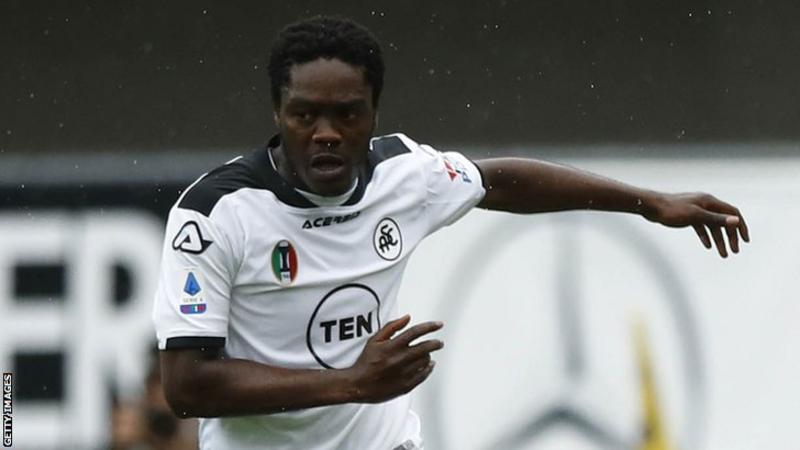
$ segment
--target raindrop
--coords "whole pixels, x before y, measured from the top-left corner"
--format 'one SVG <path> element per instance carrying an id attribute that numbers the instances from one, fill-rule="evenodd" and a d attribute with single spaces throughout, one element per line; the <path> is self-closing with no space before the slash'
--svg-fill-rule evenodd
<path id="1" fill-rule="evenodd" d="M 710 9 L 708 10 L 707 11 L 707 15 L 712 15 L 712 11 Z"/>
<path id="2" fill-rule="evenodd" d="M 207 14 L 207 10 L 204 9 L 202 12 L 203 15 L 206 15 Z"/>
<path id="3" fill-rule="evenodd" d="M 138 165 L 138 160 L 134 159 L 133 161 L 133 165 Z"/>
<path id="4" fill-rule="evenodd" d="M 471 106 L 471 104 L 470 103 L 466 103 L 466 108 L 470 108 Z"/>
<path id="5" fill-rule="evenodd" d="M 260 67 L 258 65 L 254 65 L 253 68 L 255 70 L 256 70 Z"/>
<path id="6" fill-rule="evenodd" d="M 29 98 L 33 99 L 35 98 L 35 94 L 32 92 L 29 94 Z"/>
<path id="7" fill-rule="evenodd" d="M 50 30 L 49 29 L 45 29 L 44 31 L 43 29 L 43 34 L 44 36 L 48 36 L 50 34 Z"/>
<path id="8" fill-rule="evenodd" d="M 63 122 L 59 122 L 58 125 L 59 128 L 64 128 L 64 124 Z"/>
<path id="9" fill-rule="evenodd" d="M 643 36 L 639 36 L 639 41 L 643 43 L 644 42 L 644 38 Z"/>
<path id="10" fill-rule="evenodd" d="M 6 135 L 10 135 L 12 134 L 12 130 L 11 129 L 7 129 L 9 130 L 6 130 Z"/>
<path id="11" fill-rule="evenodd" d="M 690 17 L 691 18 L 693 14 L 694 13 L 690 12 L 688 13 L 688 17 Z"/>
<path id="12" fill-rule="evenodd" d="M 205 63 L 204 62 L 204 59 L 200 59 L 199 62 L 201 64 Z"/>
<path id="13" fill-rule="evenodd" d="M 592 83 L 590 83 L 590 89 L 594 89 L 595 87 L 596 86 Z"/>

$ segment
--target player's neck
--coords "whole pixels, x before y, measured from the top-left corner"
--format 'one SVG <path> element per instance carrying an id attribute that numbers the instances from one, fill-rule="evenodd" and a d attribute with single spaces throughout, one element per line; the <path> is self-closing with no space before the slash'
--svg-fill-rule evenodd
<path id="1" fill-rule="evenodd" d="M 294 190 L 303 196 L 312 203 L 317 206 L 322 207 L 340 206 L 346 202 L 351 197 L 358 185 L 359 178 L 357 176 L 348 190 L 341 194 L 332 196 L 325 196 L 302 189 L 296 186 L 292 186 Z M 273 169 L 285 179 L 289 182 L 279 169 L 274 156 L 272 148 L 268 148 L 267 151 L 269 157 L 269 161 Z"/>
<path id="2" fill-rule="evenodd" d="M 324 196 L 309 192 L 296 188 L 293 189 L 302 195 L 312 203 L 319 207 L 341 206 L 350 198 L 356 189 L 359 181 L 357 177 L 353 182 L 352 186 L 344 193 L 336 196 Z"/>

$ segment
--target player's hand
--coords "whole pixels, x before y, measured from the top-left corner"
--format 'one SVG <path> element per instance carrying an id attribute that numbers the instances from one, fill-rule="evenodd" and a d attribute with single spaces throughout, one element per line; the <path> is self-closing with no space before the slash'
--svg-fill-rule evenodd
<path id="1" fill-rule="evenodd" d="M 701 193 L 685 193 L 683 194 L 660 194 L 650 210 L 645 216 L 649 220 L 671 227 L 681 227 L 692 226 L 703 244 L 708 249 L 712 248 L 712 243 L 709 237 L 709 231 L 721 257 L 727 257 L 728 253 L 723 233 L 727 235 L 728 243 L 734 254 L 739 252 L 739 236 L 746 242 L 750 242 L 749 231 L 744 218 L 739 209 L 709 194 Z"/>
<path id="2" fill-rule="evenodd" d="M 410 323 L 410 316 L 407 315 L 388 323 L 369 339 L 361 355 L 352 367 L 347 369 L 355 390 L 358 402 L 373 403 L 384 402 L 410 391 L 424 381 L 431 374 L 435 364 L 431 359 L 431 353 L 444 347 L 443 341 L 433 339 L 412 343 L 419 338 L 442 328 L 442 322 L 424 322 L 411 327 L 396 336 L 394 336 Z"/>

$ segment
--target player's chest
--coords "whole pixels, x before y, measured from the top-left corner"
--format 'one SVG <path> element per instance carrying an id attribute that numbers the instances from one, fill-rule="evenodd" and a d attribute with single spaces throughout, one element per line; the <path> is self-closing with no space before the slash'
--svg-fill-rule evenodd
<path id="1" fill-rule="evenodd" d="M 250 222 L 244 234 L 243 255 L 236 284 L 248 284 L 260 290 L 346 282 L 391 269 L 401 264 L 424 236 L 425 224 L 422 209 L 412 204 L 401 207 L 374 207 L 361 209 L 353 208 L 338 210 L 325 209 L 311 210 L 302 214 L 266 214 Z"/>

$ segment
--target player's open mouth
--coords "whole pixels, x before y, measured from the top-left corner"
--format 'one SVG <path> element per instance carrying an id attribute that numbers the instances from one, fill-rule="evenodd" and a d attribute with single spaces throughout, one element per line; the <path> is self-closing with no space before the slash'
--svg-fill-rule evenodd
<path id="1" fill-rule="evenodd" d="M 312 157 L 310 161 L 310 167 L 320 174 L 331 176 L 338 176 L 345 168 L 345 162 L 343 158 L 337 155 L 327 153 L 325 154 L 319 154 Z"/>

